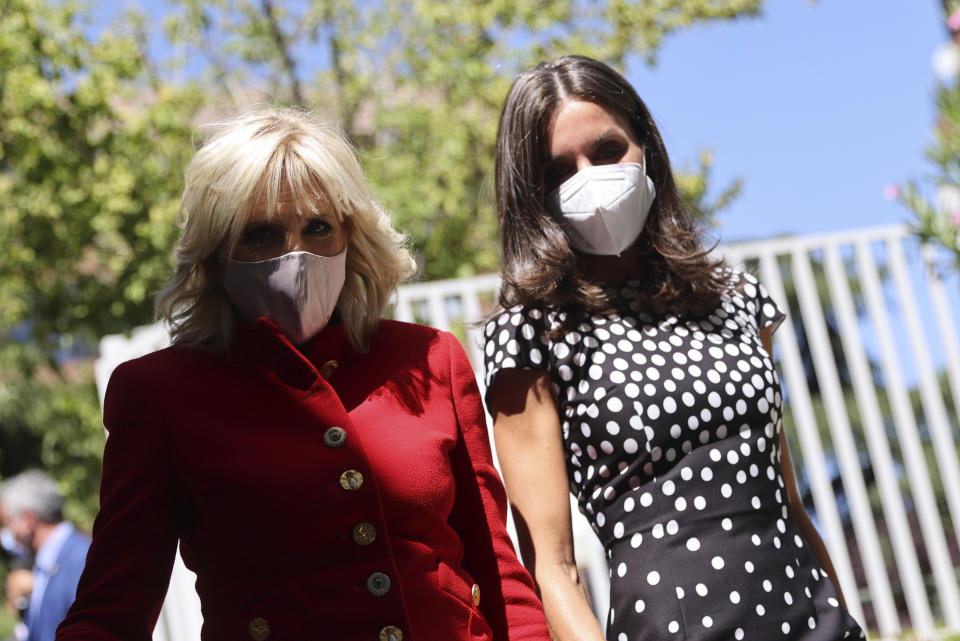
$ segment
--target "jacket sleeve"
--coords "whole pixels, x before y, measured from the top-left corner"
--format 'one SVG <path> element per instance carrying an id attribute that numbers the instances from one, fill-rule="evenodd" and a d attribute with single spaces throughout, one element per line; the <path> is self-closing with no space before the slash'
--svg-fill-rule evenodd
<path id="1" fill-rule="evenodd" d="M 77 590 L 77 597 L 66 618 L 57 631 L 56 641 L 150 641 L 169 581 L 178 539 L 176 494 L 170 451 L 163 427 L 162 417 L 154 398 L 154 387 L 144 380 L 143 362 L 132 361 L 117 368 L 111 378 L 105 399 L 104 420 L 108 433 L 104 454 L 100 494 L 101 506 L 94 524 L 92 542 Z"/>
<path id="2" fill-rule="evenodd" d="M 550 638 L 541 603 L 535 592 L 531 577 L 519 561 L 505 527 L 507 502 L 502 482 L 493 464 L 485 417 L 472 368 L 459 342 L 452 334 L 444 333 L 449 350 L 452 392 L 461 439 L 453 451 L 452 460 L 456 489 L 455 504 L 449 520 L 460 536 L 464 548 L 463 565 L 480 587 L 480 608 L 497 641 L 546 640 Z"/>

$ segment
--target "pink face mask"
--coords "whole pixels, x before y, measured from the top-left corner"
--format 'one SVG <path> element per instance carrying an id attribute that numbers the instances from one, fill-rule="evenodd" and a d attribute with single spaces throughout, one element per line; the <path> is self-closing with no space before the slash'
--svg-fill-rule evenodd
<path id="1" fill-rule="evenodd" d="M 232 303 L 246 320 L 254 320 L 261 316 L 267 317 L 295 344 L 300 344 L 311 338 L 326 326 L 334 310 L 345 281 L 345 264 L 346 248 L 337 255 L 326 257 L 302 251 L 291 252 L 269 260 L 250 262 L 227 260 L 224 278 L 224 287 Z"/>

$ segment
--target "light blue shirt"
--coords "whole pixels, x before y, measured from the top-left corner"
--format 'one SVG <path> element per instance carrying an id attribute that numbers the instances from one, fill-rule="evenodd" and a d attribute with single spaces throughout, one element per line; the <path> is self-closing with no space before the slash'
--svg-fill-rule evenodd
<path id="1" fill-rule="evenodd" d="M 71 523 L 64 521 L 57 525 L 46 540 L 37 551 L 33 571 L 33 587 L 28 608 L 26 625 L 28 630 L 32 628 L 39 613 L 45 591 L 51 576 L 57 572 L 57 560 L 66 541 L 73 533 L 75 529 Z"/>

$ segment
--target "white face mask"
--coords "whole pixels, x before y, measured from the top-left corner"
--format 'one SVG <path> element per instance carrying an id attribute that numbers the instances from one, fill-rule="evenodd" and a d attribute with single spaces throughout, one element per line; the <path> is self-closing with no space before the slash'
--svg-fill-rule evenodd
<path id="1" fill-rule="evenodd" d="M 295 344 L 303 343 L 325 327 L 334 310 L 345 280 L 345 262 L 346 248 L 338 254 L 329 258 L 302 251 L 291 252 L 269 260 L 250 262 L 228 260 L 224 276 L 224 288 L 232 302 L 248 321 L 261 316 L 267 317 Z"/>
<path id="2" fill-rule="evenodd" d="M 619 255 L 634 243 L 642 231 L 656 193 L 653 182 L 645 173 L 645 163 L 622 163 L 587 167 L 578 172 L 547 197 L 547 204 L 550 210 L 559 217 L 568 235 L 569 244 L 574 248 L 586 253 L 598 255 Z"/>

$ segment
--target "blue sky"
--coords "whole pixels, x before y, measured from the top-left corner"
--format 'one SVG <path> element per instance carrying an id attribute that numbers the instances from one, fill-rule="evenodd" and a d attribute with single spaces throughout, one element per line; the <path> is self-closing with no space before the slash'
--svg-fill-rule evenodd
<path id="1" fill-rule="evenodd" d="M 742 175 L 746 183 L 742 195 L 719 215 L 719 235 L 724 242 L 767 237 L 788 233 L 820 233 L 909 220 L 910 212 L 897 203 L 884 200 L 882 190 L 887 184 L 929 174 L 931 168 L 923 156 L 935 123 L 933 50 L 947 38 L 938 0 L 820 0 L 816 5 L 799 0 L 768 0 L 762 18 L 695 27 L 668 38 L 654 69 L 647 68 L 640 59 L 629 61 L 626 74 L 651 109 L 675 165 L 692 164 L 702 147 L 714 150 L 716 186 Z"/>

